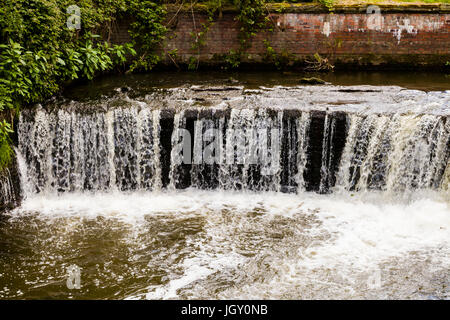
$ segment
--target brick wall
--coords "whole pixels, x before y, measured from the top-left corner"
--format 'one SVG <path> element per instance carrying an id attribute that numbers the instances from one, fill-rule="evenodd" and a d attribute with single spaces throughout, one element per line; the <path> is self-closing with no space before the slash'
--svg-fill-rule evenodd
<path id="1" fill-rule="evenodd" d="M 267 40 L 276 52 L 289 56 L 290 60 L 300 62 L 316 53 L 328 58 L 335 63 L 367 65 L 379 65 L 404 63 L 411 65 L 441 66 L 450 60 L 450 10 L 446 7 L 431 5 L 418 7 L 409 5 L 401 8 L 396 7 L 382 8 L 382 14 L 366 14 L 366 7 L 337 9 L 333 14 L 324 12 L 323 8 L 305 7 L 295 7 L 282 13 L 271 12 L 271 19 L 276 27 L 273 32 L 265 31 L 260 32 L 251 40 L 251 47 L 247 50 L 243 60 L 249 62 L 267 63 L 266 48 L 263 41 Z M 183 10 L 176 14 L 169 11 L 167 18 L 171 23 L 171 28 L 164 46 L 166 52 L 177 49 L 177 62 L 187 63 L 191 56 L 198 57 L 203 64 L 215 64 L 223 62 L 224 55 L 239 48 L 239 25 L 232 10 L 224 12 L 221 18 L 216 18 L 206 36 L 206 44 L 199 52 L 192 49 L 193 38 L 190 32 L 202 30 L 201 24 L 206 22 L 207 15 L 198 10 L 193 14 L 189 11 Z M 116 42 L 123 42 L 129 40 L 127 29 L 128 22 L 123 21 L 118 26 L 112 40 Z M 171 63 L 170 59 L 166 56 L 166 62 Z"/>

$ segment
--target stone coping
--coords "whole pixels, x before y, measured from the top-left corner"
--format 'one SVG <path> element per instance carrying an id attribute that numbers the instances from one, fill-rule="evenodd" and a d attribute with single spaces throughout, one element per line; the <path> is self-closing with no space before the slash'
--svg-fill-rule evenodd
<path id="1" fill-rule="evenodd" d="M 382 13 L 428 13 L 432 14 L 441 13 L 450 13 L 450 4 L 440 3 L 406 3 L 387 4 L 377 3 L 372 4 L 379 7 Z M 319 4 L 313 3 L 270 3 L 266 5 L 269 12 L 274 13 L 331 13 L 327 8 Z M 208 10 L 208 6 L 204 4 L 197 4 L 193 5 L 187 4 L 182 5 L 170 4 L 165 4 L 166 9 L 169 13 L 184 12 L 191 12 L 192 10 L 197 13 L 206 13 Z M 360 3 L 362 4 L 335 5 L 332 13 L 366 13 L 367 9 L 371 4 L 367 3 Z M 222 9 L 222 13 L 232 13 L 237 12 L 236 8 L 232 6 L 224 6 Z"/>

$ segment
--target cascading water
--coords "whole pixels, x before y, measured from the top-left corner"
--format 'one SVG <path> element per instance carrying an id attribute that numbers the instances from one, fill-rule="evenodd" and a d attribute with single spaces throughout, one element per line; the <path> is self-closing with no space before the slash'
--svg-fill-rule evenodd
<path id="1" fill-rule="evenodd" d="M 31 193 L 42 192 L 50 193 L 89 190 L 149 190 L 160 187 L 159 148 L 159 111 L 151 111 L 144 109 L 132 108 L 128 109 L 116 109 L 103 113 L 82 114 L 60 110 L 55 114 L 49 114 L 42 110 L 37 110 L 32 121 L 28 122 L 23 116 L 18 130 L 20 139 L 19 146 L 19 151 L 26 161 L 26 172 L 21 173 L 27 178 L 26 182 L 31 188 Z M 34 142 L 30 144 L 26 143 L 30 138 Z"/>
<path id="2" fill-rule="evenodd" d="M 339 174 L 341 177 L 340 186 L 348 190 L 358 190 L 379 189 L 390 192 L 394 192 L 415 189 L 439 189 L 443 181 L 445 169 L 450 157 L 449 141 L 450 124 L 449 117 L 429 115 L 396 115 L 392 118 L 382 115 L 372 115 L 364 117 L 356 115 L 351 117 L 350 134 L 346 144 L 342 163 Z"/>
<path id="3" fill-rule="evenodd" d="M 25 281 L 21 276 L 30 270 L 29 264 L 8 265 L 0 259 L 0 269 L 20 270 L 0 280 L 0 297 L 25 297 L 218 298 L 420 298 L 449 298 L 450 242 L 450 97 L 449 92 L 424 92 L 391 87 L 280 87 L 252 90 L 239 87 L 194 87 L 160 90 L 134 99 L 122 94 L 96 102 L 64 103 L 56 108 L 42 105 L 22 112 L 18 126 L 19 141 L 17 151 L 24 201 L 0 230 L 0 242 L 11 252 L 22 252 L 8 239 L 11 230 L 26 237 L 29 226 L 40 229 L 41 237 L 25 238 L 23 242 L 36 249 L 31 260 L 36 262 L 36 277 Z M 67 292 L 63 285 L 66 267 L 73 263 L 81 266 L 84 286 L 80 292 Z M 56 283 L 42 278 L 42 274 L 57 278 Z M 17 293 L 10 290 L 13 286 L 20 287 Z M 371 282 L 379 272 L 381 278 Z"/>
<path id="4" fill-rule="evenodd" d="M 0 178 L 0 205 L 1 203 L 0 210 L 2 210 L 8 206 L 13 206 L 18 203 L 19 200 L 14 185 L 18 181 L 14 181 L 9 168 L 5 168 L 3 173 L 1 173 Z"/>
<path id="5" fill-rule="evenodd" d="M 87 190 L 159 190 L 169 182 L 168 187 L 172 189 L 192 187 L 207 189 L 279 191 L 314 190 L 325 194 L 334 187 L 350 191 L 375 189 L 392 192 L 420 189 L 441 189 L 450 152 L 450 122 L 447 116 L 417 114 L 388 116 L 379 114 L 363 115 L 335 112 L 256 109 L 232 109 L 229 113 L 194 109 L 183 110 L 164 120 L 172 122 L 173 131 L 164 133 L 163 139 L 169 140 L 170 144 L 161 145 L 160 110 L 152 110 L 143 105 L 87 114 L 63 111 L 51 114 L 40 108 L 31 114 L 22 116 L 19 126 L 19 151 L 26 160 L 26 177 L 33 193 L 56 193 Z M 164 148 L 163 152 L 170 154 L 169 163 L 161 159 L 161 153 Z"/>

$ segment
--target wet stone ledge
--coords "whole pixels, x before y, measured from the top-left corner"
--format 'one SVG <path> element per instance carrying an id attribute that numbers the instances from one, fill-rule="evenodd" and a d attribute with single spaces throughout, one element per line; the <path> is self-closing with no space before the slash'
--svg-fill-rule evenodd
<path id="1" fill-rule="evenodd" d="M 339 5 L 334 5 L 332 13 L 366 13 L 369 5 L 377 5 L 383 13 L 450 13 L 450 4 L 442 3 L 409 3 L 388 3 L 387 4 L 379 3 L 370 4 L 366 3 L 362 3 Z M 311 3 L 269 3 L 265 6 L 270 13 L 328 13 L 331 11 L 323 5 Z M 179 5 L 173 4 L 167 4 L 165 6 L 168 13 L 191 12 L 193 9 L 195 13 L 208 13 L 210 9 L 206 4 L 197 4 L 193 6 L 190 4 Z M 236 13 L 237 9 L 233 6 L 223 6 L 221 11 L 224 13 Z"/>

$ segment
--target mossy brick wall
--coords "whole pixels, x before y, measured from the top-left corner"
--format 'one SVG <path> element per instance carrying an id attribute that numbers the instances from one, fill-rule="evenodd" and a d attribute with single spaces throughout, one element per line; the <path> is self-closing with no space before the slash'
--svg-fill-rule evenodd
<path id="1" fill-rule="evenodd" d="M 337 8 L 334 13 L 326 13 L 323 8 L 311 6 L 285 8 L 280 12 L 272 11 L 270 17 L 275 27 L 273 31 L 261 31 L 252 39 L 250 48 L 246 50 L 243 60 L 249 62 L 265 62 L 267 50 L 263 40 L 267 40 L 276 52 L 286 54 L 293 61 L 307 59 L 317 53 L 335 62 L 375 65 L 390 63 L 403 63 L 415 65 L 442 65 L 450 59 L 450 11 L 446 7 L 426 6 L 422 7 L 412 6 L 382 8 L 380 15 L 367 14 L 364 7 Z M 224 11 L 221 18 L 216 18 L 206 35 L 205 45 L 201 47 L 200 51 L 192 49 L 194 39 L 192 32 L 202 32 L 201 25 L 207 21 L 208 16 L 199 9 L 193 12 L 180 10 L 177 14 L 169 12 L 167 16 L 171 29 L 164 44 L 164 52 L 177 49 L 177 61 L 187 63 L 192 56 L 199 58 L 202 63 L 211 64 L 222 63 L 225 55 L 231 50 L 239 50 L 239 24 L 235 19 L 235 14 L 232 10 Z M 112 40 L 116 42 L 124 42 L 130 40 L 127 30 L 128 21 L 123 21 L 118 26 Z M 166 56 L 166 62 L 171 63 L 170 59 Z"/>

